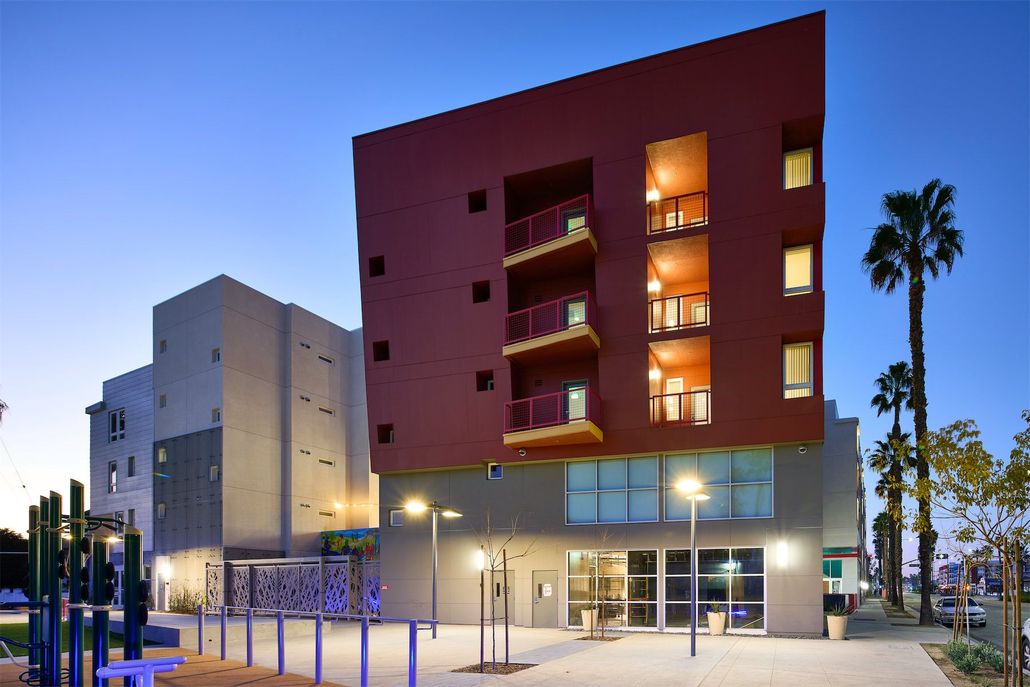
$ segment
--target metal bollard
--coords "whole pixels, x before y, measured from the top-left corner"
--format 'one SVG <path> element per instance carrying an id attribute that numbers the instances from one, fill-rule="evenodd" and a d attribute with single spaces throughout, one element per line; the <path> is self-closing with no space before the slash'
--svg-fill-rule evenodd
<path id="1" fill-rule="evenodd" d="M 315 684 L 321 684 L 322 680 L 322 651 L 323 647 L 322 636 L 322 624 L 323 618 L 322 613 L 317 613 L 315 617 L 315 676 L 314 680 Z"/>
<path id="2" fill-rule="evenodd" d="M 246 611 L 246 641 L 247 667 L 253 667 L 253 609 L 249 608 Z"/>
<path id="3" fill-rule="evenodd" d="M 409 620 L 409 656 L 408 687 L 416 687 L 417 675 L 417 630 L 418 632 L 417 620 Z"/>
<path id="4" fill-rule="evenodd" d="M 220 630 L 221 634 L 220 653 L 221 660 L 226 660 L 227 622 L 227 608 L 223 605 L 220 612 Z"/>
<path id="5" fill-rule="evenodd" d="M 277 631 L 278 653 L 278 674 L 281 675 L 285 674 L 284 618 L 284 614 L 281 610 L 277 612 Z"/>
<path id="6" fill-rule="evenodd" d="M 198 655 L 204 655 L 204 608 L 202 604 L 197 606 L 198 620 Z"/>
<path id="7" fill-rule="evenodd" d="M 369 647 L 368 643 L 369 637 L 369 620 L 368 616 L 362 616 L 361 622 L 360 666 L 360 687 L 368 687 L 369 663 Z"/>

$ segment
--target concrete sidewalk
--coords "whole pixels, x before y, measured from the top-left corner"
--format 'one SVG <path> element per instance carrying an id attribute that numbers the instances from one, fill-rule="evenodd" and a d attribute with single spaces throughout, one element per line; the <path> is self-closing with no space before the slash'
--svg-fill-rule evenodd
<path id="1" fill-rule="evenodd" d="M 951 684 L 918 644 L 947 640 L 946 630 L 896 624 L 886 617 L 876 600 L 862 607 L 849 621 L 848 641 L 750 636 L 697 637 L 697 657 L 690 658 L 688 634 L 622 633 L 619 641 L 603 643 L 579 640 L 583 633 L 560 630 L 511 628 L 511 661 L 537 663 L 536 667 L 508 676 L 451 673 L 452 669 L 478 662 L 478 626 L 441 625 L 438 640 L 431 640 L 428 632 L 420 632 L 418 647 L 419 686 L 432 687 L 506 684 L 523 686 L 555 684 L 623 687 L 773 685 L 798 686 L 903 685 L 910 687 L 947 686 Z M 386 687 L 405 683 L 407 666 L 407 627 L 389 624 L 370 628 L 370 684 Z M 359 633 L 356 626 L 338 624 L 324 639 L 324 679 L 346 685 L 358 684 Z M 314 643 L 312 637 L 295 637 L 286 640 L 286 670 L 310 677 L 314 672 Z M 261 666 L 276 667 L 275 640 L 255 640 L 255 662 Z M 245 655 L 245 644 L 230 640 L 227 657 L 240 661 Z M 498 632 L 498 655 L 503 657 L 503 632 Z"/>

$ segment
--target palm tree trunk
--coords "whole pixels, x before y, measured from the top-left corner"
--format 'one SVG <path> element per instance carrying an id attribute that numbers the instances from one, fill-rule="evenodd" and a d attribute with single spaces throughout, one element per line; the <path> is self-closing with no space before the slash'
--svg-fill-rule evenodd
<path id="1" fill-rule="evenodd" d="M 909 340 L 911 352 L 913 373 L 912 396 L 914 412 L 914 430 L 916 446 L 916 473 L 919 480 L 929 480 L 929 465 L 923 450 L 923 446 L 927 431 L 927 401 L 925 387 L 925 364 L 922 317 L 925 287 L 923 280 L 923 268 L 921 262 L 913 261 L 909 266 L 909 317 L 910 331 Z M 929 498 L 917 498 L 919 533 L 918 556 L 920 567 L 920 625 L 933 626 L 930 592 L 932 569 L 932 527 Z"/>
<path id="2" fill-rule="evenodd" d="M 893 543 L 892 555 L 894 562 L 894 576 L 892 583 L 895 589 L 896 605 L 899 609 L 904 609 L 904 597 L 902 564 L 903 560 L 903 528 L 901 522 L 901 491 L 902 467 L 897 445 L 901 437 L 900 415 L 901 409 L 900 404 L 894 404 L 894 422 L 892 428 L 892 440 L 893 440 L 891 469 L 893 484 L 893 513 L 896 518 L 896 537 Z"/>

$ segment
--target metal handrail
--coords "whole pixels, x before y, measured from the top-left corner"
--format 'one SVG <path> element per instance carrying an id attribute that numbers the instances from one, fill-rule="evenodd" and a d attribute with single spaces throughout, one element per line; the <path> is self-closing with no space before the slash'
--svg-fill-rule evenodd
<path id="1" fill-rule="evenodd" d="M 600 422 L 600 398 L 590 385 L 558 392 L 509 401 L 505 403 L 504 433 L 556 426 L 584 420 L 596 422 Z M 574 414 L 567 395 L 581 390 L 587 394 L 581 414 Z"/>
<path id="2" fill-rule="evenodd" d="M 417 631 L 431 630 L 438 624 L 438 620 L 401 618 L 335 613 L 254 608 L 237 606 L 215 605 L 208 607 L 198 604 L 198 655 L 204 655 L 204 619 L 209 609 L 218 609 L 221 633 L 220 658 L 226 660 L 227 647 L 226 642 L 227 617 L 230 610 L 246 611 L 246 639 L 247 667 L 253 667 L 253 612 L 272 614 L 276 617 L 278 655 L 277 659 L 278 675 L 285 674 L 285 638 L 284 625 L 286 616 L 297 617 L 311 617 L 315 622 L 315 684 L 322 684 L 323 663 L 322 623 L 326 620 L 352 620 L 361 622 L 360 665 L 360 686 L 368 686 L 369 664 L 368 634 L 370 622 L 374 620 L 379 623 L 407 623 L 409 630 L 408 686 L 415 687 L 417 680 Z"/>
<path id="3" fill-rule="evenodd" d="M 652 201 L 647 204 L 648 214 L 648 234 L 651 235 L 693 227 L 706 225 L 708 221 L 708 207 L 706 190 L 692 193 L 679 195 Z M 670 225 L 668 218 L 671 213 L 673 221 Z"/>
<path id="4" fill-rule="evenodd" d="M 589 193 L 504 225 L 504 256 L 507 257 L 583 229 L 589 229 L 592 225 L 592 206 Z M 561 221 L 566 214 L 571 218 L 583 217 L 583 224 L 571 229 Z"/>
<path id="5" fill-rule="evenodd" d="M 582 325 L 596 326 L 596 305 L 587 290 L 507 314 L 505 320 L 504 345 L 521 342 Z M 566 305 L 578 301 L 584 302 L 584 321 L 569 323 Z"/>
<path id="6" fill-rule="evenodd" d="M 711 390 L 700 390 L 687 392 L 663 394 L 651 396 L 651 422 L 653 426 L 663 426 L 685 424 L 694 425 L 707 424 L 711 423 Z M 699 398 L 703 395 L 703 410 L 697 413 L 694 402 L 695 398 Z"/>
<path id="7" fill-rule="evenodd" d="M 677 295 L 654 299 L 648 301 L 650 332 L 670 331 L 687 328 L 706 326 L 710 323 L 710 296 L 708 291 L 696 293 Z M 684 305 L 703 304 L 703 319 L 695 320 L 693 309 L 685 319 L 683 311 Z"/>

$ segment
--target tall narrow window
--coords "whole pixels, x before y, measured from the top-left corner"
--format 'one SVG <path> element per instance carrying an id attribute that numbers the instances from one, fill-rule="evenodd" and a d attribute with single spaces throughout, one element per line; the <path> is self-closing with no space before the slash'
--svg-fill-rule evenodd
<path id="1" fill-rule="evenodd" d="M 165 519 L 166 515 L 166 504 L 163 502 L 159 502 L 157 505 L 157 519 L 161 520 Z"/>
<path id="2" fill-rule="evenodd" d="M 157 461 L 159 464 L 163 464 L 167 462 L 167 449 L 164 447 L 159 447 L 157 454 Z"/>
<path id="3" fill-rule="evenodd" d="M 783 254 L 784 294 L 789 295 L 813 292 L 813 254 L 812 245 L 804 245 L 784 249 Z"/>
<path id="4" fill-rule="evenodd" d="M 135 456 L 129 456 L 127 460 L 127 477 L 134 477 L 136 473 L 136 461 Z"/>
<path id="5" fill-rule="evenodd" d="M 784 189 L 791 189 L 811 185 L 813 181 L 813 148 L 805 148 L 784 153 L 783 160 L 783 169 Z"/>
<path id="6" fill-rule="evenodd" d="M 162 339 L 159 343 L 159 353 L 164 354 L 167 350 L 167 340 Z"/>
<path id="7" fill-rule="evenodd" d="M 218 482 L 220 478 L 220 466 L 216 465 L 210 465 L 209 468 L 209 482 Z"/>
<path id="8" fill-rule="evenodd" d="M 385 257 L 381 255 L 368 258 L 368 269 L 369 277 L 376 277 L 385 275 Z"/>
<path id="9" fill-rule="evenodd" d="M 165 408 L 167 404 L 167 398 L 166 394 L 160 394 L 159 397 L 159 408 Z"/>
<path id="10" fill-rule="evenodd" d="M 785 399 L 813 396 L 813 390 L 813 345 L 811 341 L 803 343 L 789 344 L 783 346 L 784 394 Z"/>
<path id="11" fill-rule="evenodd" d="M 117 493 L 117 461 L 110 461 L 108 468 L 108 493 Z"/>
<path id="12" fill-rule="evenodd" d="M 221 361 L 221 353 L 220 348 L 212 348 L 211 355 L 211 363 L 217 363 Z"/>
<path id="13" fill-rule="evenodd" d="M 125 439 L 125 430 L 126 420 L 125 409 L 119 409 L 109 413 L 109 441 L 113 442 L 121 439 Z"/>
<path id="14" fill-rule="evenodd" d="M 127 510 L 127 519 L 126 521 L 128 525 L 133 526 L 135 525 L 135 511 L 134 507 Z"/>
<path id="15" fill-rule="evenodd" d="M 211 412 L 211 422 L 216 423 L 221 422 L 221 412 L 220 408 L 213 408 Z"/>
<path id="16" fill-rule="evenodd" d="M 116 511 L 114 514 L 114 518 L 117 522 L 116 529 L 118 533 L 123 532 L 123 527 L 121 523 L 126 523 L 123 511 Z"/>

